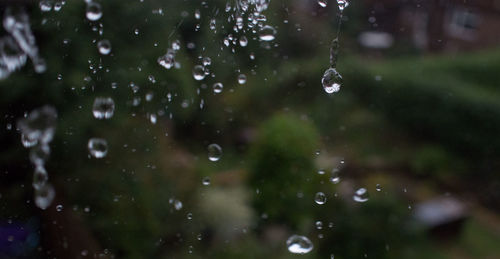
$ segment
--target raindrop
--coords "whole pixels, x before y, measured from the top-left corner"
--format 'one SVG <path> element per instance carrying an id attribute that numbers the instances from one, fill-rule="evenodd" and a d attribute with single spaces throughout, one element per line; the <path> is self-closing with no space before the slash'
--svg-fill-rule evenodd
<path id="1" fill-rule="evenodd" d="M 325 72 L 323 76 L 321 81 L 324 89 L 326 93 L 331 94 L 339 91 L 342 83 L 342 77 L 337 71 L 335 68 L 328 68 Z"/>
<path id="2" fill-rule="evenodd" d="M 55 132 L 55 126 L 57 118 L 57 112 L 53 107 L 49 106 L 44 106 L 29 113 L 27 117 L 22 119 L 18 121 L 18 127 L 25 136 L 27 138 L 33 141 L 37 140 L 42 143 L 47 143 L 51 141 Z"/>
<path id="3" fill-rule="evenodd" d="M 323 227 L 323 222 L 321 221 L 316 221 L 315 226 L 316 224 L 316 229 L 321 230 Z"/>
<path id="4" fill-rule="evenodd" d="M 306 254 L 312 251 L 313 247 L 312 243 L 307 237 L 298 235 L 291 235 L 286 242 L 287 247 L 289 252 L 296 254 Z"/>
<path id="5" fill-rule="evenodd" d="M 263 27 L 260 30 L 259 38 L 263 41 L 271 41 L 275 39 L 276 30 L 271 26 L 267 25 Z"/>
<path id="6" fill-rule="evenodd" d="M 216 82 L 213 86 L 213 92 L 216 94 L 221 93 L 223 89 L 223 84 L 219 82 L 217 84 Z"/>
<path id="7" fill-rule="evenodd" d="M 174 203 L 174 208 L 177 210 L 181 210 L 183 206 L 182 202 L 178 200 L 175 200 Z"/>
<path id="8" fill-rule="evenodd" d="M 318 0 L 318 4 L 322 7 L 323 7 L 323 8 L 327 6 L 327 0 Z"/>
<path id="9" fill-rule="evenodd" d="M 344 9 L 349 6 L 349 4 L 347 0 L 337 0 L 339 10 L 340 10 L 342 13 Z"/>
<path id="10" fill-rule="evenodd" d="M 33 176 L 33 181 L 32 185 L 34 189 L 38 190 L 40 189 L 47 184 L 48 179 L 48 175 L 44 167 L 42 166 L 37 166 L 35 169 Z"/>
<path id="11" fill-rule="evenodd" d="M 241 36 L 239 40 L 239 41 L 241 47 L 246 47 L 248 44 L 248 38 L 247 40 L 246 36 Z"/>
<path id="12" fill-rule="evenodd" d="M 336 169 L 333 169 L 331 174 L 330 181 L 331 182 L 334 184 L 336 184 L 340 182 L 339 169 L 335 168 Z"/>
<path id="13" fill-rule="evenodd" d="M 209 177 L 205 177 L 202 179 L 202 183 L 205 187 L 206 186 L 210 185 L 211 182 Z"/>
<path id="14" fill-rule="evenodd" d="M 202 62 L 204 66 L 208 66 L 211 65 L 211 61 L 210 57 L 204 57 Z"/>
<path id="15" fill-rule="evenodd" d="M 94 101 L 92 110 L 94 118 L 99 119 L 109 119 L 113 117 L 115 106 L 114 100 L 112 98 L 108 97 L 96 97 Z"/>
<path id="16" fill-rule="evenodd" d="M 193 69 L 192 73 L 195 80 L 200 81 L 204 79 L 205 77 L 205 69 L 204 67 L 200 65 L 196 65 Z"/>
<path id="17" fill-rule="evenodd" d="M 239 84 L 242 85 L 246 83 L 247 79 L 247 78 L 245 74 L 241 74 L 237 77 L 239 78 L 237 79 Z"/>
<path id="18" fill-rule="evenodd" d="M 369 200 L 369 195 L 366 189 L 364 188 L 359 188 L 355 193 L 353 197 L 353 200 L 360 203 L 363 203 Z"/>
<path id="19" fill-rule="evenodd" d="M 111 51 L 111 44 L 109 40 L 105 39 L 101 40 L 97 43 L 97 45 L 98 49 L 100 54 L 104 55 L 108 55 Z"/>
<path id="20" fill-rule="evenodd" d="M 325 204 L 327 199 L 325 194 L 322 192 L 317 192 L 315 195 L 315 199 L 314 199 L 317 204 L 321 205 Z"/>
<path id="21" fill-rule="evenodd" d="M 60 204 L 56 206 L 56 210 L 59 212 L 61 212 L 63 209 L 63 205 Z"/>
<path id="22" fill-rule="evenodd" d="M 101 4 L 94 2 L 88 2 L 87 5 L 86 11 L 86 15 L 87 19 L 91 21 L 95 21 L 99 20 L 102 16 Z"/>
<path id="23" fill-rule="evenodd" d="M 46 184 L 39 189 L 35 189 L 35 202 L 36 206 L 43 210 L 44 210 L 50 206 L 55 196 L 55 191 L 51 184 Z"/>
<path id="24" fill-rule="evenodd" d="M 381 185 L 380 184 L 376 184 L 376 188 L 375 186 L 376 191 L 380 192 L 382 189 Z"/>
<path id="25" fill-rule="evenodd" d="M 42 166 L 48 158 L 50 154 L 50 147 L 46 144 L 41 144 L 43 145 L 38 145 L 34 147 L 30 150 L 30 160 L 34 165 L 38 166 Z"/>
<path id="26" fill-rule="evenodd" d="M 38 140 L 36 139 L 30 139 L 25 133 L 21 134 L 21 140 L 22 144 L 25 148 L 29 148 L 35 146 L 38 142 Z"/>
<path id="27" fill-rule="evenodd" d="M 217 144 L 210 144 L 207 149 L 208 151 L 208 157 L 210 161 L 217 161 L 221 158 L 222 154 L 222 148 Z"/>
<path id="28" fill-rule="evenodd" d="M 102 158 L 106 156 L 108 151 L 108 147 L 107 142 L 105 139 L 97 138 L 91 138 L 88 142 L 88 148 L 91 155 L 96 158 Z"/>
<path id="29" fill-rule="evenodd" d="M 43 0 L 39 2 L 39 6 L 41 11 L 43 12 L 47 12 L 52 10 L 52 6 L 51 1 L 47 0 Z"/>

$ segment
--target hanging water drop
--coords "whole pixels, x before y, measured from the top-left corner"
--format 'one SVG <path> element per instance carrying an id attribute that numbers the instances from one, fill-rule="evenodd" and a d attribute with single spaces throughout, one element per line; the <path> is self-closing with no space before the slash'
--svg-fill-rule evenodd
<path id="1" fill-rule="evenodd" d="M 286 242 L 287 247 L 289 252 L 290 252 L 294 254 L 306 254 L 312 251 L 313 247 L 313 244 L 307 237 L 298 235 L 291 235 Z"/>
<path id="2" fill-rule="evenodd" d="M 342 84 L 342 77 L 337 71 L 335 68 L 328 68 L 325 72 L 323 76 L 321 81 L 324 89 L 326 93 L 331 94 L 339 91 Z"/>
<path id="3" fill-rule="evenodd" d="M 221 158 L 222 154 L 222 148 L 217 144 L 210 144 L 207 149 L 208 149 L 208 157 L 210 161 L 217 161 Z"/>
<path id="4" fill-rule="evenodd" d="M 88 146 L 89 152 L 94 158 L 98 158 L 99 159 L 104 157 L 107 155 L 108 149 L 107 141 L 105 139 L 97 138 L 91 138 L 88 142 Z"/>

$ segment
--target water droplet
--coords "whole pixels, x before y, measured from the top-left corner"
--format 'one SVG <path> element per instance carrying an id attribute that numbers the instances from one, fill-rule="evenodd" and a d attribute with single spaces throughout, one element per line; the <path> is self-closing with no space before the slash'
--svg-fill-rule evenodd
<path id="1" fill-rule="evenodd" d="M 25 148 L 29 148 L 35 146 L 38 142 L 38 140 L 36 139 L 30 139 L 27 134 L 22 133 L 21 136 L 21 140 L 22 144 Z"/>
<path id="2" fill-rule="evenodd" d="M 313 244 L 307 237 L 298 235 L 291 235 L 286 242 L 287 247 L 289 252 L 296 254 L 306 254 L 312 251 L 313 247 Z"/>
<path id="3" fill-rule="evenodd" d="M 363 203 L 369 200 L 369 195 L 366 189 L 364 188 L 359 188 L 355 193 L 353 197 L 353 200 L 360 203 Z"/>
<path id="4" fill-rule="evenodd" d="M 347 0 L 337 0 L 339 10 L 342 12 L 345 8 L 349 6 L 349 4 Z"/>
<path id="5" fill-rule="evenodd" d="M 204 79 L 206 75 L 205 73 L 205 69 L 204 67 L 200 65 L 195 65 L 192 72 L 195 80 L 200 81 Z"/>
<path id="6" fill-rule="evenodd" d="M 205 177 L 202 179 L 202 183 L 205 187 L 206 186 L 210 185 L 211 182 L 209 177 Z"/>
<path id="7" fill-rule="evenodd" d="M 47 12 L 52 10 L 52 5 L 51 1 L 47 0 L 43 0 L 39 2 L 39 6 L 41 11 L 43 12 Z"/>
<path id="8" fill-rule="evenodd" d="M 111 51 L 111 44 L 109 40 L 105 39 L 101 40 L 97 43 L 97 45 L 98 49 L 100 54 L 104 55 L 108 55 Z"/>
<path id="9" fill-rule="evenodd" d="M 315 225 L 316 227 L 316 229 L 321 230 L 323 227 L 323 222 L 321 221 L 316 221 Z"/>
<path id="10" fill-rule="evenodd" d="M 45 184 L 47 185 L 43 185 L 40 189 L 35 189 L 35 202 L 36 206 L 43 210 L 44 210 L 50 206 L 55 196 L 55 191 L 51 184 Z"/>
<path id="11" fill-rule="evenodd" d="M 177 210 L 181 210 L 183 206 L 182 202 L 178 200 L 175 200 L 174 203 L 174 208 Z"/>
<path id="12" fill-rule="evenodd" d="M 223 88 L 223 84 L 221 83 L 215 83 L 213 86 L 213 92 L 217 94 L 222 92 Z"/>
<path id="13" fill-rule="evenodd" d="M 248 44 L 248 38 L 247 40 L 246 36 L 241 36 L 239 40 L 239 41 L 241 47 L 246 47 Z"/>
<path id="14" fill-rule="evenodd" d="M 202 61 L 202 62 L 204 66 L 208 66 L 211 65 L 211 58 L 209 57 L 204 57 Z"/>
<path id="15" fill-rule="evenodd" d="M 334 169 L 333 169 L 331 174 L 330 181 L 331 182 L 334 184 L 336 184 L 340 182 L 340 178 L 339 174 L 340 170 L 336 168 Z"/>
<path id="16" fill-rule="evenodd" d="M 380 184 L 376 184 L 376 188 L 375 186 L 376 191 L 380 192 L 382 189 L 381 185 Z"/>
<path id="17" fill-rule="evenodd" d="M 91 155 L 96 158 L 102 158 L 106 156 L 108 151 L 108 147 L 107 142 L 105 139 L 97 138 L 91 138 L 88 142 L 88 148 Z"/>
<path id="18" fill-rule="evenodd" d="M 18 127 L 25 136 L 27 138 L 32 141 L 36 140 L 41 143 L 47 143 L 51 141 L 55 132 L 55 126 L 57 118 L 57 112 L 53 107 L 49 106 L 43 106 L 43 107 L 36 109 L 29 113 L 27 117 L 19 120 L 18 123 Z"/>
<path id="19" fill-rule="evenodd" d="M 109 119 L 113 116 L 115 107 L 115 104 L 113 99 L 109 97 L 96 97 L 94 101 L 92 110 L 94 118 L 99 119 Z"/>
<path id="20" fill-rule="evenodd" d="M 325 204 L 327 199 L 325 194 L 322 192 L 317 192 L 315 195 L 315 199 L 314 199 L 317 204 L 321 205 Z"/>
<path id="21" fill-rule="evenodd" d="M 187 219 L 190 220 L 194 217 L 193 216 L 192 213 L 187 213 Z"/>
<path id="22" fill-rule="evenodd" d="M 210 144 L 207 149 L 208 149 L 208 157 L 210 161 L 217 161 L 221 158 L 222 154 L 222 148 L 217 144 Z"/>
<path id="23" fill-rule="evenodd" d="M 324 89 L 326 93 L 331 94 L 339 91 L 342 83 L 342 77 L 337 71 L 335 68 L 330 68 L 325 71 L 321 81 Z"/>
<path id="24" fill-rule="evenodd" d="M 323 8 L 327 6 L 327 0 L 318 0 L 318 4 L 322 7 L 323 7 Z"/>
<path id="25" fill-rule="evenodd" d="M 61 212 L 63 209 L 63 205 L 60 204 L 56 206 L 56 210 L 59 212 Z"/>
<path id="26" fill-rule="evenodd" d="M 87 4 L 86 11 L 86 15 L 87 19 L 91 21 L 95 21 L 99 20 L 102 16 L 101 4 L 94 2 L 88 2 Z"/>
<path id="27" fill-rule="evenodd" d="M 259 38 L 263 41 L 271 41 L 275 39 L 276 30 L 271 26 L 267 25 L 263 27 L 260 30 Z"/>
<path id="28" fill-rule="evenodd" d="M 41 145 L 37 145 L 30 150 L 30 160 L 34 165 L 39 166 L 43 166 L 43 165 L 48 158 L 50 154 L 50 148 L 47 144 L 43 144 Z"/>
<path id="29" fill-rule="evenodd" d="M 324 175 L 325 173 L 325 171 L 323 170 L 319 170 L 316 172 L 320 175 Z"/>
<path id="30" fill-rule="evenodd" d="M 247 80 L 247 79 L 246 75 L 242 74 L 241 73 L 238 77 L 238 83 L 241 85 L 245 84 Z"/>
<path id="31" fill-rule="evenodd" d="M 175 62 L 175 56 L 173 52 L 174 51 L 170 51 L 166 54 L 162 56 L 161 56 L 157 59 L 157 63 L 167 69 L 170 69 L 174 66 Z"/>
<path id="32" fill-rule="evenodd" d="M 48 178 L 48 174 L 43 166 L 40 165 L 35 168 L 33 176 L 33 181 L 32 185 L 35 190 L 41 189 L 43 186 L 47 184 Z"/>

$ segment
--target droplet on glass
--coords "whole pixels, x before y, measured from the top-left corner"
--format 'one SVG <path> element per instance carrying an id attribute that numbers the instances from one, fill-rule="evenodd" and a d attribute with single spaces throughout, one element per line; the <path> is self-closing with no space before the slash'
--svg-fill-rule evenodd
<path id="1" fill-rule="evenodd" d="M 91 138 L 88 142 L 88 146 L 89 152 L 92 156 L 99 159 L 104 157 L 107 155 L 108 149 L 107 141 L 105 139 L 97 138 Z"/>
<path id="2" fill-rule="evenodd" d="M 382 189 L 381 185 L 380 184 L 376 184 L 376 188 L 375 186 L 376 191 L 380 192 Z"/>
<path id="3" fill-rule="evenodd" d="M 359 188 L 355 193 L 353 197 L 353 200 L 360 203 L 363 203 L 369 200 L 369 196 L 368 191 L 364 188 Z"/>
<path id="4" fill-rule="evenodd" d="M 345 8 L 349 6 L 349 4 L 347 0 L 337 0 L 339 10 L 342 12 Z"/>
<path id="5" fill-rule="evenodd" d="M 316 227 L 316 229 L 321 230 L 323 227 L 323 222 L 321 221 L 316 221 L 315 225 Z"/>
<path id="6" fill-rule="evenodd" d="M 87 4 L 86 11 L 86 15 L 87 19 L 91 21 L 95 21 L 99 20 L 102 16 L 101 4 L 94 2 L 88 2 Z"/>
<path id="7" fill-rule="evenodd" d="M 325 194 L 322 192 L 317 192 L 315 195 L 315 199 L 314 199 L 317 204 L 321 205 L 325 204 L 327 199 Z"/>
<path id="8" fill-rule="evenodd" d="M 211 182 L 209 177 L 205 177 L 202 179 L 202 183 L 205 187 L 206 186 L 210 185 Z"/>
<path id="9" fill-rule="evenodd" d="M 291 235 L 286 242 L 287 247 L 289 252 L 290 252 L 294 254 L 306 254 L 312 251 L 313 247 L 313 244 L 307 237 L 298 235 Z"/>
<path id="10" fill-rule="evenodd" d="M 333 169 L 331 174 L 330 181 L 331 182 L 334 184 L 336 184 L 340 182 L 340 177 L 339 172 L 341 171 L 337 168 Z"/>
<path id="11" fill-rule="evenodd" d="M 109 40 L 105 39 L 102 40 L 101 40 L 97 43 L 97 47 L 99 51 L 100 54 L 104 55 L 108 55 L 111 51 L 111 44 Z"/>
<path id="12" fill-rule="evenodd" d="M 240 46 L 242 47 L 246 47 L 248 44 L 248 40 L 246 36 L 241 36 L 239 40 Z"/>
<path id="13" fill-rule="evenodd" d="M 337 71 L 335 68 L 330 68 L 325 71 L 321 81 L 324 89 L 326 93 L 331 94 L 339 91 L 342 83 L 342 77 Z"/>
<path id="14" fill-rule="evenodd" d="M 207 149 L 208 149 L 208 157 L 210 161 L 217 161 L 221 158 L 222 154 L 222 148 L 217 144 L 210 144 Z"/>
<path id="15" fill-rule="evenodd" d="M 323 7 L 323 8 L 327 6 L 327 0 L 318 0 L 318 4 L 322 7 Z"/>
<path id="16" fill-rule="evenodd" d="M 113 99 L 109 97 L 96 97 L 94 101 L 92 110 L 94 118 L 99 119 L 109 119 L 113 116 L 115 107 L 115 104 Z"/>
<path id="17" fill-rule="evenodd" d="M 63 209 L 63 205 L 60 204 L 56 206 L 56 210 L 59 212 L 61 212 Z"/>

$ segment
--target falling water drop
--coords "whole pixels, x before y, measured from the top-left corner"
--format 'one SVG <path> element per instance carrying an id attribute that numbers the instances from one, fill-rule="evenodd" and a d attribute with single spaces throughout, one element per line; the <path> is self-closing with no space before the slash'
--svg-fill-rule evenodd
<path id="1" fill-rule="evenodd" d="M 101 40 L 97 43 L 97 45 L 98 49 L 100 54 L 104 55 L 108 55 L 111 51 L 111 44 L 109 40 L 105 39 Z"/>
<path id="2" fill-rule="evenodd" d="M 260 30 L 259 38 L 263 41 L 271 41 L 275 39 L 276 30 L 271 26 L 267 25 L 263 27 Z"/>
<path id="3" fill-rule="evenodd" d="M 40 189 L 45 185 L 47 184 L 48 179 L 48 175 L 44 167 L 42 166 L 37 166 L 35 169 L 33 176 L 33 181 L 32 185 L 35 190 L 39 190 Z"/>
<path id="4" fill-rule="evenodd" d="M 337 0 L 339 10 L 340 10 L 342 13 L 344 9 L 349 6 L 349 2 L 346 0 Z"/>
<path id="5" fill-rule="evenodd" d="M 208 157 L 210 161 L 217 161 L 221 158 L 222 154 L 222 148 L 217 144 L 210 144 L 207 149 L 208 149 Z"/>
<path id="6" fill-rule="evenodd" d="M 294 254 L 306 254 L 312 251 L 313 247 L 313 244 L 307 237 L 298 235 L 291 235 L 286 242 L 287 247 L 289 252 L 290 252 Z"/>
<path id="7" fill-rule="evenodd" d="M 87 5 L 86 11 L 86 15 L 87 19 L 91 21 L 95 21 L 99 20 L 102 16 L 101 4 L 94 2 L 88 2 Z"/>
<path id="8" fill-rule="evenodd" d="M 339 91 L 342 83 L 342 76 L 338 73 L 336 69 L 331 67 L 326 70 L 323 76 L 321 81 L 324 89 L 326 93 L 331 94 Z"/>
<path id="9" fill-rule="evenodd" d="M 43 185 L 40 189 L 35 189 L 35 202 L 36 206 L 43 210 L 44 210 L 49 207 L 54 199 L 55 195 L 55 193 L 54 188 L 49 184 L 45 184 L 47 185 Z"/>
<path id="10" fill-rule="evenodd" d="M 88 148 L 91 155 L 95 158 L 102 158 L 106 156 L 108 151 L 108 147 L 107 142 L 105 139 L 97 138 L 91 138 L 88 142 Z"/>
<path id="11" fill-rule="evenodd" d="M 213 92 L 216 94 L 221 93 L 223 89 L 223 84 L 219 82 L 217 84 L 216 82 L 213 86 Z"/>
<path id="12" fill-rule="evenodd" d="M 60 204 L 56 206 L 56 210 L 59 212 L 61 212 L 63 209 L 63 205 Z"/>
<path id="13" fill-rule="evenodd" d="M 204 67 L 200 65 L 195 65 L 192 72 L 195 80 L 199 81 L 204 79 L 206 75 L 205 74 L 205 69 Z"/>
<path id="14" fill-rule="evenodd" d="M 110 119 L 114 114 L 115 104 L 113 99 L 109 97 L 97 97 L 94 101 L 92 110 L 94 118 L 99 119 Z"/>
<path id="15" fill-rule="evenodd" d="M 360 203 L 363 203 L 369 200 L 369 196 L 368 191 L 364 188 L 359 188 L 355 193 L 353 197 L 353 200 Z"/>
<path id="16" fill-rule="evenodd" d="M 246 36 L 241 36 L 239 40 L 240 46 L 242 47 L 246 47 L 248 44 L 248 40 Z"/>
<path id="17" fill-rule="evenodd" d="M 337 168 L 336 168 L 332 170 L 330 178 L 330 182 L 332 182 L 334 184 L 338 184 L 340 181 L 340 170 Z"/>
<path id="18" fill-rule="evenodd" d="M 238 83 L 241 85 L 245 84 L 247 80 L 247 79 L 246 75 L 242 74 L 241 73 L 238 77 Z"/>
<path id="19" fill-rule="evenodd" d="M 328 3 L 327 0 L 318 0 L 318 4 L 322 7 L 325 8 L 326 7 Z"/>
<path id="20" fill-rule="evenodd" d="M 205 187 L 206 186 L 210 185 L 211 182 L 209 177 L 205 177 L 202 179 L 202 183 Z"/>
<path id="21" fill-rule="evenodd" d="M 315 195 L 315 199 L 314 199 L 317 204 L 321 205 L 325 204 L 327 199 L 325 194 L 322 192 L 317 192 Z"/>
<path id="22" fill-rule="evenodd" d="M 376 191 L 380 192 L 382 189 L 381 185 L 380 184 L 376 184 L 376 188 L 375 186 Z"/>

